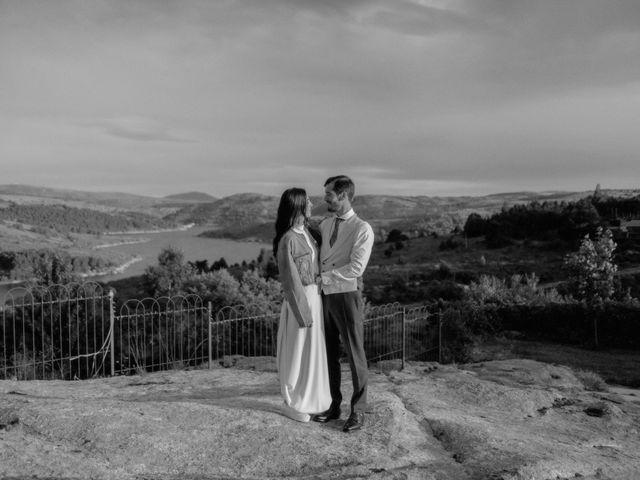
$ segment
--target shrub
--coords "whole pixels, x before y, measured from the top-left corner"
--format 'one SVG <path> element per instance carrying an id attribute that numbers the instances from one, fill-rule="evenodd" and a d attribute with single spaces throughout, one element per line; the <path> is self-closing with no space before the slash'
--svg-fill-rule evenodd
<path id="1" fill-rule="evenodd" d="M 510 246 L 514 244 L 514 241 L 509 237 L 503 234 L 497 232 L 488 233 L 485 237 L 485 241 L 487 248 L 492 249 L 498 249 Z"/>
<path id="2" fill-rule="evenodd" d="M 552 303 L 536 305 L 521 304 L 501 305 L 493 304 L 477 305 L 466 303 L 456 306 L 457 310 L 472 333 L 479 337 L 496 335 L 506 331 L 514 331 L 521 332 L 525 338 L 543 340 L 576 345 L 599 345 L 605 347 L 640 349 L 640 306 L 617 302 L 609 302 L 597 307 L 575 303 Z"/>
<path id="3" fill-rule="evenodd" d="M 601 376 L 594 372 L 580 369 L 574 371 L 575 376 L 581 381 L 585 389 L 591 391 L 605 392 L 609 390 L 608 386 Z"/>
<path id="4" fill-rule="evenodd" d="M 439 248 L 440 251 L 453 250 L 454 250 L 462 246 L 462 243 L 455 240 L 454 239 L 453 237 L 450 237 L 440 243 Z"/>
<path id="5" fill-rule="evenodd" d="M 491 304 L 507 305 L 512 304 L 523 305 L 521 304 L 538 305 L 552 303 L 562 303 L 567 300 L 554 289 L 543 289 L 539 288 L 539 279 L 535 274 L 527 275 L 514 274 L 508 280 L 502 279 L 492 276 L 482 275 L 477 282 L 471 282 L 467 291 L 466 298 L 470 303 L 478 305 Z"/>
<path id="6" fill-rule="evenodd" d="M 385 241 L 385 243 L 395 243 L 405 241 L 409 239 L 408 235 L 403 234 L 400 230 L 396 229 L 392 229 L 389 233 Z"/>
<path id="7" fill-rule="evenodd" d="M 442 363 L 467 363 L 471 358 L 471 351 L 475 342 L 475 337 L 465 318 L 459 311 L 452 309 L 444 310 L 442 317 L 441 340 L 441 357 L 440 359 Z"/>
<path id="8" fill-rule="evenodd" d="M 433 273 L 433 278 L 440 280 L 450 279 L 454 277 L 452 268 L 450 264 L 442 260 L 438 265 L 437 269 Z"/>
<path id="9" fill-rule="evenodd" d="M 434 301 L 437 300 L 442 300 L 448 302 L 454 302 L 462 300 L 465 294 L 463 287 L 450 280 L 445 280 L 441 281 L 433 281 L 429 283 L 425 291 L 427 299 Z"/>

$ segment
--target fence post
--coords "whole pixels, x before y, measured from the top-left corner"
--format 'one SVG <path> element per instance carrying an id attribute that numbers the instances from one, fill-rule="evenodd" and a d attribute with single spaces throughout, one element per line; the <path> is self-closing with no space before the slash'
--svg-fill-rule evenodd
<path id="1" fill-rule="evenodd" d="M 211 325 L 212 319 L 212 306 L 211 301 L 208 302 L 207 311 L 208 335 L 208 368 L 211 369 L 212 367 L 212 323 Z"/>
<path id="2" fill-rule="evenodd" d="M 110 325 L 109 332 L 110 366 L 110 373 L 113 377 L 115 373 L 115 334 L 114 330 L 115 318 L 114 291 L 113 289 L 110 289 L 108 294 L 109 300 L 109 319 Z"/>
<path id="3" fill-rule="evenodd" d="M 441 364 L 442 362 L 442 311 L 440 308 L 438 311 L 438 363 Z"/>
<path id="4" fill-rule="evenodd" d="M 405 367 L 406 351 L 406 307 L 402 305 L 402 351 L 401 368 L 403 371 Z"/>

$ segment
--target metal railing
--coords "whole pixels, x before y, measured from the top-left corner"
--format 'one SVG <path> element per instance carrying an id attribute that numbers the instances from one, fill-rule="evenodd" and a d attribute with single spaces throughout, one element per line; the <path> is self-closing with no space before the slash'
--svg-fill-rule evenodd
<path id="1" fill-rule="evenodd" d="M 214 360 L 229 356 L 238 355 L 250 357 L 271 356 L 275 357 L 277 352 L 277 334 L 280 312 L 280 305 L 269 306 L 249 305 L 225 306 L 216 313 L 215 321 L 209 322 L 209 365 L 211 366 Z"/>
<path id="2" fill-rule="evenodd" d="M 199 365 L 208 360 L 208 326 L 211 316 L 211 305 L 203 305 L 201 298 L 195 295 L 170 297 L 148 298 L 140 300 L 129 300 L 121 307 L 118 315 L 113 315 L 112 328 L 112 339 L 110 343 L 111 375 L 128 374 L 144 371 L 153 371 Z"/>
<path id="3" fill-rule="evenodd" d="M 214 313 L 211 305 L 195 295 L 127 300 L 117 311 L 113 291 L 104 292 L 98 283 L 56 285 L 45 288 L 18 288 L 9 291 L 0 303 L 0 378 L 21 380 L 38 379 L 78 379 L 189 367 L 212 366 L 226 357 L 238 355 L 247 357 L 276 356 L 280 305 L 248 305 L 223 307 Z M 441 315 L 430 313 L 426 307 L 409 307 L 395 303 L 381 306 L 366 306 L 364 323 L 366 355 L 371 365 L 392 360 L 404 367 L 405 359 L 439 360 L 441 348 Z"/>
<path id="4" fill-rule="evenodd" d="M 104 355 L 109 337 L 109 301 L 98 284 L 82 284 L 56 285 L 46 288 L 19 288 L 10 290 L 1 305 L 2 322 L 0 326 L 0 372 L 4 378 L 30 379 L 87 378 L 104 372 Z"/>

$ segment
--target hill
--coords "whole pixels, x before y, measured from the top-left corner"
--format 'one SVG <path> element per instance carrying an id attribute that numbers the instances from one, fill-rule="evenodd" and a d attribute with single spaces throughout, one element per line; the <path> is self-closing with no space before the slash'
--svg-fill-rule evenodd
<path id="1" fill-rule="evenodd" d="M 13 201 L 19 204 L 31 204 L 35 203 L 46 204 L 57 203 L 55 204 L 79 203 L 88 208 L 94 207 L 106 207 L 112 209 L 138 210 L 152 207 L 168 202 L 159 198 L 119 192 L 94 192 L 23 185 L 0 185 L 0 199 Z"/>
<path id="2" fill-rule="evenodd" d="M 390 229 L 397 228 L 413 235 L 434 233 L 440 235 L 448 234 L 457 227 L 462 228 L 469 214 L 476 213 L 487 217 L 506 207 L 533 202 L 568 202 L 580 200 L 593 192 L 513 192 L 474 197 L 469 196 L 457 197 L 368 195 L 356 196 L 354 203 L 354 208 L 360 216 L 370 222 L 379 239 L 384 238 Z M 187 205 L 166 218 L 177 223 L 193 223 L 212 227 L 210 236 L 253 239 L 257 237 L 265 242 L 271 239 L 279 198 L 274 196 L 270 196 L 248 193 L 244 193 L 222 198 L 214 202 Z M 329 215 L 322 197 L 312 197 L 314 218 Z M 631 196 L 639 191 L 615 191 L 617 195 Z M 602 190 L 603 195 L 610 191 Z"/>
<path id="3" fill-rule="evenodd" d="M 271 240 L 272 227 L 266 225 L 274 223 L 279 197 L 252 193 L 241 193 L 218 199 L 202 192 L 188 192 L 160 198 L 121 193 L 76 191 L 21 185 L 0 185 L 0 205 L 12 202 L 21 205 L 64 205 L 110 212 L 121 211 L 137 212 L 161 218 L 170 223 L 203 225 L 211 227 L 212 235 L 229 238 Z M 359 215 L 371 223 L 378 235 L 384 237 L 390 229 L 397 228 L 415 235 L 422 233 L 448 234 L 457 227 L 461 228 L 471 212 L 487 217 L 505 207 L 533 202 L 571 202 L 587 196 L 593 192 L 513 192 L 478 196 L 443 197 L 415 196 L 366 195 L 356 196 L 354 206 Z M 312 197 L 314 217 L 321 217 L 328 214 L 322 197 Z M 601 195 L 628 197 L 639 194 L 640 190 L 600 190 Z"/>
<path id="4" fill-rule="evenodd" d="M 63 233 L 93 233 L 98 234 L 113 232 L 175 228 L 175 225 L 169 223 L 162 219 L 141 213 L 128 211 L 110 212 L 102 212 L 87 208 L 79 208 L 62 205 L 21 205 L 12 204 L 0 209 L 0 222 L 25 226 L 32 229 L 46 228 Z"/>
<path id="5" fill-rule="evenodd" d="M 189 192 L 185 193 L 169 195 L 162 198 L 173 201 L 179 201 L 184 202 L 191 203 L 212 202 L 217 200 L 217 198 L 205 193 L 199 192 Z"/>
<path id="6" fill-rule="evenodd" d="M 240 193 L 219 199 L 213 202 L 188 205 L 166 218 L 168 220 L 183 224 L 193 223 L 210 226 L 214 230 L 219 230 L 223 233 L 232 232 L 241 232 L 245 230 L 252 229 L 259 225 L 274 222 L 279 200 L 277 197 L 251 193 Z"/>
<path id="7" fill-rule="evenodd" d="M 71 382 L 58 381 L 0 381 L 0 478 L 179 479 L 211 478 L 278 479 L 331 479 L 364 478 L 376 480 L 417 479 L 444 480 L 633 479 L 640 473 L 640 405 L 636 391 L 612 387 L 608 392 L 589 391 L 571 368 L 525 360 L 504 360 L 453 366 L 410 362 L 404 370 L 371 370 L 369 388 L 371 407 L 365 417 L 365 430 L 347 435 L 340 430 L 345 418 L 325 424 L 295 422 L 283 416 L 274 358 L 233 358 L 224 364 L 237 367 L 206 370 L 172 371 Z M 343 392 L 352 388 L 347 368 L 343 372 Z"/>

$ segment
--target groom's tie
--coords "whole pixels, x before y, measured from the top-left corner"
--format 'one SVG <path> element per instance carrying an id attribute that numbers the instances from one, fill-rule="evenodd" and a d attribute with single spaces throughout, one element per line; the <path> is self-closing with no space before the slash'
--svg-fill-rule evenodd
<path id="1" fill-rule="evenodd" d="M 336 217 L 335 219 L 333 231 L 329 241 L 330 247 L 332 247 L 336 241 L 339 227 L 340 223 L 344 220 L 342 218 Z"/>

